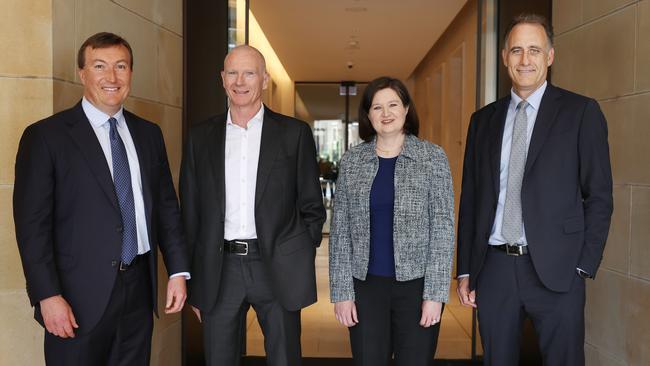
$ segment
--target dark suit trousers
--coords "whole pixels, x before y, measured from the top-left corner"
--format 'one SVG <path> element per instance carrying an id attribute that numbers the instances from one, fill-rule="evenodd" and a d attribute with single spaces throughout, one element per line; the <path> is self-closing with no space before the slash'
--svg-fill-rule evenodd
<path id="1" fill-rule="evenodd" d="M 202 314 L 206 366 L 235 366 L 240 364 L 241 348 L 241 320 L 252 304 L 264 336 L 264 343 L 267 365 L 272 366 L 301 366 L 300 330 L 300 311 L 286 311 L 274 297 L 268 272 L 257 251 L 246 256 L 240 256 L 233 254 L 224 254 L 220 291 L 216 306 L 208 313 Z"/>
<path id="2" fill-rule="evenodd" d="M 97 325 L 87 333 L 81 327 L 76 333 L 76 337 L 64 339 L 57 337 L 45 332 L 45 357 L 47 365 L 74 366 L 102 365 L 119 366 L 132 366 L 149 365 L 153 324 L 151 297 L 151 288 L 149 272 L 148 255 L 142 255 L 134 266 L 126 271 L 118 272 L 113 290 L 105 312 Z"/>
<path id="3" fill-rule="evenodd" d="M 503 366 L 518 366 L 520 342 L 523 322 L 526 316 L 531 319 L 539 340 L 540 348 L 545 365 L 562 366 L 577 366 L 584 365 L 584 325 L 585 281 L 576 274 L 569 292 L 563 293 L 550 291 L 540 281 L 536 273 L 529 255 L 514 257 L 495 249 L 488 249 L 483 267 L 477 281 L 476 296 L 478 311 L 479 328 L 484 351 L 484 365 Z"/>
<path id="4" fill-rule="evenodd" d="M 359 323 L 349 328 L 352 352 L 355 366 L 389 366 L 393 354 L 396 366 L 432 366 L 440 327 L 440 323 L 428 328 L 420 326 L 423 287 L 424 283 L 423 278 L 403 282 L 397 281 L 393 278 L 368 275 L 365 281 L 354 279 L 355 301 Z"/>

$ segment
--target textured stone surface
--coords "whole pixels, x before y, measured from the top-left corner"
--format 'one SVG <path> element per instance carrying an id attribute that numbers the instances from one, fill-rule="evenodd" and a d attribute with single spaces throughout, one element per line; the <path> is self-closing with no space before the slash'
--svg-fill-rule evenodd
<path id="1" fill-rule="evenodd" d="M 52 71 L 52 0 L 3 0 L 0 15 L 0 52 L 3 56 L 0 68 L 0 75 L 21 76 L 50 76 Z"/>
<path id="2" fill-rule="evenodd" d="M 0 184 L 13 184 L 15 159 L 19 141 L 25 127 L 36 121 L 51 115 L 52 111 L 52 81 L 40 79 L 0 78 L 0 101 L 2 101 L 2 108 L 0 108 L 0 120 L 2 124 L 2 132 L 0 136 Z"/>

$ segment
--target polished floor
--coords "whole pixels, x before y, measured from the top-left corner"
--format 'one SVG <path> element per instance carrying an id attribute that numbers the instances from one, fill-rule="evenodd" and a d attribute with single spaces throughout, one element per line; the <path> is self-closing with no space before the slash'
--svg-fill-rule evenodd
<path id="1" fill-rule="evenodd" d="M 302 311 L 302 352 L 304 357 L 319 358 L 351 358 L 348 330 L 336 321 L 333 311 L 333 304 L 330 303 L 328 277 L 328 241 L 326 237 L 317 253 L 316 262 L 318 293 L 318 302 Z M 453 360 L 471 359 L 471 328 L 472 310 L 459 305 L 455 292 L 455 284 L 452 280 L 450 295 L 450 302 L 446 305 L 442 320 L 436 359 Z M 263 336 L 252 309 L 247 316 L 247 355 L 254 356 L 264 356 L 263 341 Z"/>

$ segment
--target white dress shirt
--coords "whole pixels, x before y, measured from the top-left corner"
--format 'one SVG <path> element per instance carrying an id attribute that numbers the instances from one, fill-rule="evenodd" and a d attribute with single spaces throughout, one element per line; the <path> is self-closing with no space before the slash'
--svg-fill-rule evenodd
<path id="1" fill-rule="evenodd" d="M 259 159 L 263 121 L 264 108 L 261 104 L 259 111 L 248 122 L 245 129 L 233 123 L 229 109 L 227 116 L 225 154 L 225 186 L 226 198 L 224 228 L 224 240 L 245 239 L 257 239 L 255 220 L 255 195 L 258 163 Z"/>
<path id="2" fill-rule="evenodd" d="M 502 141 L 500 164 L 500 182 L 499 193 L 494 223 L 491 232 L 488 243 L 491 245 L 501 245 L 507 243 L 501 234 L 506 196 L 509 162 L 514 124 L 517 105 L 523 100 L 511 89 L 511 99 L 508 108 Z M 536 119 L 544 92 L 548 83 L 546 81 L 526 99 L 528 105 L 526 109 L 527 119 L 526 149 L 528 150 L 530 143 Z M 508 243 L 514 244 L 527 245 L 524 226 L 522 221 L 522 235 L 516 243 Z"/>
<path id="3" fill-rule="evenodd" d="M 130 170 L 135 212 L 137 235 L 138 251 L 138 255 L 144 254 L 150 251 L 150 246 L 146 221 L 143 197 L 142 181 L 140 171 L 140 166 L 135 146 L 124 117 L 122 108 L 113 116 L 108 115 L 98 109 L 84 97 L 82 100 L 82 108 L 94 131 L 100 144 L 112 177 L 113 177 L 113 171 L 112 154 L 110 140 L 110 123 L 107 121 L 112 117 L 117 120 L 116 127 L 125 147 Z M 169 277 L 183 276 L 189 279 L 189 273 L 184 272 L 174 274 Z"/>
<path id="4" fill-rule="evenodd" d="M 114 117 L 117 121 L 117 129 L 125 147 L 130 170 L 134 202 L 137 232 L 138 256 L 150 251 L 150 246 L 146 224 L 140 168 L 138 157 L 132 137 L 127 127 L 122 108 L 114 115 L 110 116 L 101 111 L 94 106 L 84 97 L 82 101 L 82 107 L 98 139 L 105 156 L 112 178 L 113 174 L 112 154 L 109 134 L 110 130 L 109 118 Z"/>

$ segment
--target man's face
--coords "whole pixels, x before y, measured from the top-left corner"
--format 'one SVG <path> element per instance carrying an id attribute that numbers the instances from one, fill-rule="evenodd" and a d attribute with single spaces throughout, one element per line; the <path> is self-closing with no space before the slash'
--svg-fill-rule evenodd
<path id="1" fill-rule="evenodd" d="M 268 76 L 265 70 L 261 57 L 255 52 L 244 48 L 235 50 L 226 57 L 224 64 L 224 69 L 221 73 L 224 88 L 229 98 L 231 107 L 242 108 L 254 108 L 261 105 L 262 95 L 262 91 L 267 88 Z"/>
<path id="2" fill-rule="evenodd" d="M 549 43 L 545 32 L 543 26 L 536 24 L 532 24 L 523 23 L 515 26 L 511 31 L 507 41 L 506 47 L 502 51 L 502 58 L 512 82 L 513 88 L 517 94 L 523 98 L 527 97 L 544 83 L 546 79 L 548 68 L 553 62 L 554 58 L 554 50 Z"/>
<path id="3" fill-rule="evenodd" d="M 118 112 L 125 100 L 129 96 L 131 82 L 132 70 L 130 66 L 131 60 L 130 55 L 126 47 L 119 45 L 105 48 L 98 48 L 94 49 L 88 46 L 85 50 L 85 64 L 83 68 L 79 70 L 79 76 L 84 86 L 84 94 L 85 98 L 101 111 L 111 116 Z"/>

